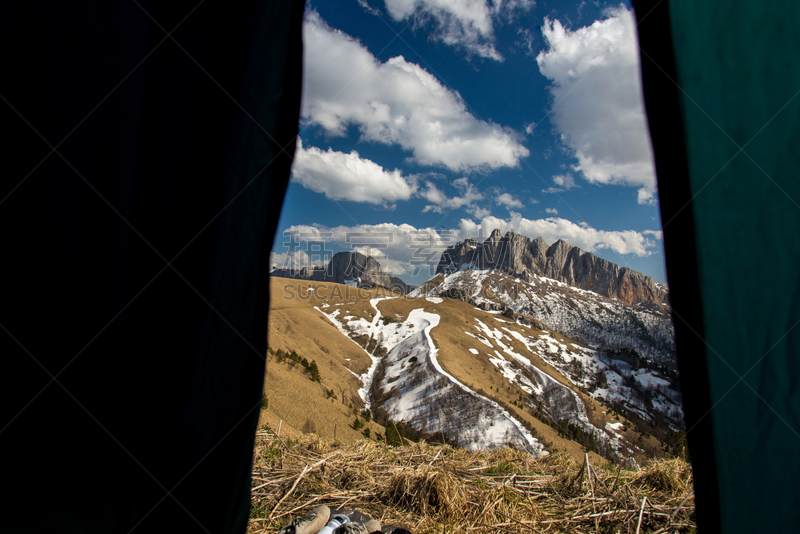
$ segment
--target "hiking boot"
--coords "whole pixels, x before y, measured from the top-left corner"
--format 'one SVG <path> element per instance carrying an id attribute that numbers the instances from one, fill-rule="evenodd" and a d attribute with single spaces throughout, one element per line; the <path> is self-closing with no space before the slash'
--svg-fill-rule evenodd
<path id="1" fill-rule="evenodd" d="M 336 515 L 347 515 L 351 522 L 366 523 L 372 519 L 370 516 L 356 510 L 344 509 L 335 509 L 330 511 L 330 516 L 332 517 Z"/>
<path id="2" fill-rule="evenodd" d="M 379 522 L 374 520 L 370 520 L 365 523 L 357 522 L 353 523 L 349 523 L 342 525 L 335 530 L 334 529 L 334 534 L 369 534 L 375 531 L 380 531 L 381 526 Z"/>
<path id="3" fill-rule="evenodd" d="M 304 516 L 297 518 L 282 528 L 277 534 L 317 534 L 325 525 L 328 521 L 330 514 L 329 507 L 322 505 L 315 508 L 310 512 Z"/>

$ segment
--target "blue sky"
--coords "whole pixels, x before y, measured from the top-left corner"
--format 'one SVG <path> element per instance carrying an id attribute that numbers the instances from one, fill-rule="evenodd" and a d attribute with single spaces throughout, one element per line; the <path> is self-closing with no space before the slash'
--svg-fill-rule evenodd
<path id="1" fill-rule="evenodd" d="M 362 0 L 327 2 L 309 1 L 304 24 L 305 65 L 301 128 L 293 171 L 271 259 L 276 266 L 299 266 L 324 262 L 335 251 L 356 249 L 376 257 L 387 270 L 409 282 L 420 283 L 430 277 L 442 248 L 464 238 L 486 236 L 496 227 L 553 243 L 558 239 L 665 282 L 660 222 L 650 148 L 641 101 L 634 19 L 629 6 L 621 3 L 475 0 Z"/>

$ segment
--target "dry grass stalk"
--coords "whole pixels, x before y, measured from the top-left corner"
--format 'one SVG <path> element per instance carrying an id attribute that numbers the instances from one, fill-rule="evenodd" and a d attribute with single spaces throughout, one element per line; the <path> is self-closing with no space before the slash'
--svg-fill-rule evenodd
<path id="1" fill-rule="evenodd" d="M 562 452 L 536 460 L 523 452 L 507 448 L 474 453 L 446 446 L 433 446 L 422 442 L 394 448 L 366 440 L 341 448 L 331 441 L 308 436 L 299 440 L 278 440 L 271 432 L 259 431 L 254 456 L 252 510 L 248 534 L 276 532 L 286 522 L 320 504 L 339 509 L 357 509 L 387 524 L 403 525 L 416 534 L 451 532 L 490 533 L 501 532 L 612 532 L 616 533 L 695 532 L 694 503 L 690 467 L 680 459 L 652 462 L 640 471 L 580 465 Z"/>

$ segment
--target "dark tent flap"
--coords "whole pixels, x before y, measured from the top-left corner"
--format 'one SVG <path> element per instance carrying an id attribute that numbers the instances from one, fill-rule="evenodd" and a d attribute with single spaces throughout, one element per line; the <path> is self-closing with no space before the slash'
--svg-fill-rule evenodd
<path id="1" fill-rule="evenodd" d="M 4 375 L 1 445 L 5 458 L 2 478 L 12 492 L 0 504 L 0 529 L 4 532 L 244 532 L 248 518 L 252 449 L 263 384 L 268 302 L 268 258 L 294 152 L 300 105 L 303 3 L 252 1 L 234 5 L 210 0 L 203 2 L 26 3 L 9 6 L 0 23 L 2 63 L 0 129 L 14 143 L 6 154 L 0 210 L 6 277 L 2 298 L 2 355 L 11 372 Z"/>
<path id="2" fill-rule="evenodd" d="M 670 0 L 669 9 L 676 75 L 658 61 L 647 18 L 653 3 L 638 2 L 645 94 L 656 155 L 670 282 L 678 301 L 674 307 L 682 381 L 697 382 L 690 372 L 707 373 L 708 403 L 699 414 L 697 405 L 687 407 L 688 432 L 696 473 L 709 468 L 701 463 L 713 460 L 719 501 L 719 527 L 725 532 L 795 531 L 800 518 L 796 477 L 800 470 L 800 395 L 797 390 L 800 379 L 800 240 L 800 54 L 800 6 L 795 2 L 698 2 Z M 659 111 L 656 96 L 665 92 L 654 84 L 660 75 L 660 83 L 674 84 L 684 127 L 672 140 L 656 133 Z M 695 277 L 703 317 L 692 317 L 687 290 L 692 288 L 677 273 L 689 274 L 693 267 L 677 265 L 683 260 L 692 264 L 696 250 Z M 663 204 L 686 179 L 667 159 L 680 159 L 684 140 L 689 184 L 681 203 Z M 693 236 L 669 229 L 693 218 Z M 700 442 L 702 429 L 710 420 L 713 438 Z M 710 488 L 698 484 L 698 515 L 702 515 L 703 493 Z M 694 455 L 705 447 L 713 447 L 711 455 Z M 692 210 L 688 219 L 682 210 Z"/>

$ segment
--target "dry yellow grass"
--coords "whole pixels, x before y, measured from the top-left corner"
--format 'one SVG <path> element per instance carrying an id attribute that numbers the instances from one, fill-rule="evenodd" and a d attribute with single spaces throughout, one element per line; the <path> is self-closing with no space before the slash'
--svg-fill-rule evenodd
<path id="1" fill-rule="evenodd" d="M 355 418 L 352 410 L 338 398 L 328 398 L 325 389 L 325 379 L 322 384 L 312 381 L 309 374 L 297 363 L 292 368 L 288 362 L 279 363 L 274 356 L 268 356 L 268 370 L 265 381 L 264 393 L 268 400 L 268 409 L 262 409 L 259 424 L 261 428 L 272 428 L 276 433 L 280 427 L 280 435 L 296 438 L 305 433 L 312 432 L 327 439 L 335 439 L 343 443 L 351 443 L 364 437 L 361 430 L 354 430 L 351 426 Z M 372 435 L 385 432 L 384 428 L 374 422 L 367 424 Z"/>
<path id="2" fill-rule="evenodd" d="M 654 461 L 639 472 L 577 463 L 564 453 L 547 456 L 538 461 L 523 452 L 506 448 L 474 453 L 446 446 L 438 447 L 423 442 L 395 448 L 365 440 L 343 447 L 335 446 L 332 441 L 309 436 L 296 440 L 279 440 L 271 432 L 261 431 L 257 435 L 253 473 L 251 519 L 247 534 L 274 532 L 291 519 L 321 504 L 340 509 L 356 509 L 386 524 L 402 525 L 415 534 L 450 532 L 496 533 L 501 532 L 571 533 L 576 532 L 641 533 L 692 532 L 696 531 L 690 467 L 681 460 Z"/>
<path id="3" fill-rule="evenodd" d="M 360 375 L 368 369 L 371 362 L 368 356 L 356 342 L 344 335 L 314 307 L 328 306 L 325 310 L 329 313 L 335 309 L 342 309 L 342 315 L 366 316 L 371 309 L 369 299 L 389 293 L 384 290 L 363 290 L 342 285 L 323 282 L 312 282 L 279 278 L 272 278 L 270 282 L 271 297 L 269 315 L 268 342 L 272 349 L 294 350 L 301 356 L 317 362 L 322 379 L 322 385 L 327 389 L 333 389 L 341 401 L 343 395 L 355 405 L 363 406 L 356 392 L 362 385 L 353 373 Z M 268 362 L 267 387 L 270 387 Z"/>

